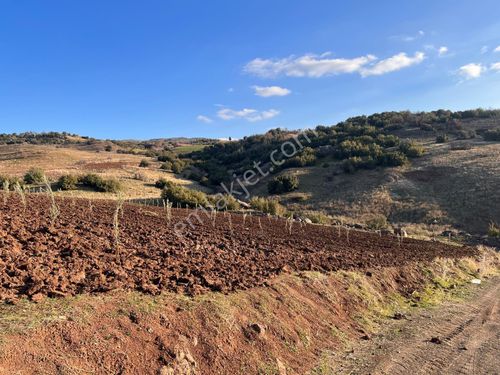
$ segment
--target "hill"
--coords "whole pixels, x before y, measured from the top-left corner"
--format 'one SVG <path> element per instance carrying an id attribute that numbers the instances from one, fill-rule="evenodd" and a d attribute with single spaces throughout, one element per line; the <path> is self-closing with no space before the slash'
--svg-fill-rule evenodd
<path id="1" fill-rule="evenodd" d="M 153 186 L 156 180 L 163 179 L 205 192 L 215 193 L 229 191 L 242 201 L 257 197 L 278 199 L 290 213 L 320 223 L 342 223 L 378 229 L 388 226 L 405 226 L 411 235 L 424 238 L 435 237 L 443 232 L 453 235 L 460 231 L 485 236 L 491 224 L 500 223 L 500 135 L 500 111 L 478 109 L 458 112 L 442 110 L 431 112 L 388 112 L 350 118 L 333 126 L 321 126 L 305 131 L 274 130 L 235 141 L 219 141 L 201 138 L 158 139 L 147 141 L 124 141 L 100 140 L 63 133 L 0 135 L 0 174 L 13 174 L 21 177 L 32 165 L 38 165 L 54 180 L 65 174 L 97 173 L 106 178 L 116 178 L 124 184 L 126 198 L 158 198 L 161 192 Z M 287 179 L 289 175 L 297 181 L 288 189 L 269 189 L 277 177 Z M 75 196 L 110 197 L 110 194 L 78 191 L 58 193 Z"/>

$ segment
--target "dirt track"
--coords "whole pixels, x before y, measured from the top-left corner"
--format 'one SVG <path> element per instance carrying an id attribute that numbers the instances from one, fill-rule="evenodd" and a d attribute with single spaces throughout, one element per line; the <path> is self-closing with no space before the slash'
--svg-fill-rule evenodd
<path id="1" fill-rule="evenodd" d="M 291 232 L 286 227 L 286 221 L 282 219 L 247 217 L 244 225 L 242 215 L 217 214 L 214 227 L 212 220 L 202 214 L 203 223 L 193 221 L 195 228 L 185 228 L 180 239 L 172 230 L 176 222 L 184 221 L 190 211 L 174 209 L 171 225 L 166 224 L 163 209 L 125 205 L 124 215 L 120 217 L 120 248 L 114 248 L 113 225 L 114 202 L 94 201 L 91 207 L 87 200 L 70 200 L 58 201 L 61 213 L 54 227 L 50 228 L 49 199 L 46 195 L 29 196 L 26 212 L 17 196 L 11 194 L 5 206 L 0 193 L 0 299 L 25 295 L 35 298 L 71 295 L 86 292 L 103 292 L 114 289 L 134 289 L 155 294 L 163 290 L 193 294 L 210 290 L 226 292 L 264 284 L 268 279 L 288 270 L 306 270 L 329 271 L 370 267 L 398 266 L 414 261 L 429 261 L 437 257 L 458 257 L 475 255 L 474 249 L 451 247 L 443 244 L 406 239 L 400 245 L 395 237 L 380 237 L 376 234 L 322 226 L 293 224 Z"/>
<path id="2" fill-rule="evenodd" d="M 474 297 L 466 302 L 448 303 L 438 309 L 425 312 L 412 317 L 412 321 L 403 323 L 395 332 L 401 330 L 402 334 L 393 337 L 382 335 L 363 347 L 355 349 L 354 353 L 336 369 L 338 374 L 389 374 L 393 375 L 414 374 L 461 374 L 465 375 L 480 374 L 500 374 L 499 356 L 500 352 L 500 282 L 498 278 L 489 284 L 486 288 L 476 291 Z"/>

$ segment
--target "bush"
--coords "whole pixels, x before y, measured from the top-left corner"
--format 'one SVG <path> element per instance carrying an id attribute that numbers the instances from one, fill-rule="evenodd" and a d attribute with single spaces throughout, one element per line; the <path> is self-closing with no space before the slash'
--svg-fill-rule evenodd
<path id="1" fill-rule="evenodd" d="M 155 182 L 155 187 L 161 189 L 165 188 L 167 186 L 168 182 L 165 178 L 161 178 Z"/>
<path id="2" fill-rule="evenodd" d="M 150 166 L 150 162 L 148 160 L 145 159 L 141 160 L 141 161 L 139 165 L 139 167 L 146 168 Z"/>
<path id="3" fill-rule="evenodd" d="M 365 221 L 369 229 L 375 230 L 379 230 L 387 228 L 388 226 L 387 218 L 383 215 L 373 215 L 372 217 Z"/>
<path id="4" fill-rule="evenodd" d="M 342 168 L 345 173 L 354 173 L 358 168 L 362 160 L 360 157 L 351 157 L 351 158 L 344 160 L 342 164 Z"/>
<path id="5" fill-rule="evenodd" d="M 24 185 L 24 181 L 17 177 L 8 176 L 2 175 L 0 175 L 0 189 L 4 190 L 3 189 L 4 183 L 7 182 L 8 182 L 9 188 L 9 190 L 14 190 L 14 186 L 18 183 L 21 187 L 22 186 Z"/>
<path id="6" fill-rule="evenodd" d="M 500 238 L 500 226 L 492 222 L 491 222 L 488 229 L 488 236 L 498 238 Z"/>
<path id="7" fill-rule="evenodd" d="M 189 189 L 173 183 L 171 182 L 167 182 L 163 190 L 161 195 L 162 199 L 167 200 L 167 199 L 174 204 L 187 205 L 191 207 L 195 207 L 197 205 L 205 207 L 209 206 L 209 201 L 207 196 L 204 192 Z"/>
<path id="8" fill-rule="evenodd" d="M 80 183 L 97 191 L 104 192 L 116 193 L 122 190 L 122 187 L 119 181 L 113 178 L 111 179 L 105 179 L 95 174 L 87 174 L 80 179 Z"/>
<path id="9" fill-rule="evenodd" d="M 34 167 L 35 168 L 31 168 L 25 175 L 24 178 L 24 182 L 27 184 L 39 184 L 44 182 L 45 176 L 44 172 L 42 169 Z"/>
<path id="10" fill-rule="evenodd" d="M 183 171 L 185 167 L 185 165 L 184 163 L 179 161 L 176 161 L 172 163 L 172 167 L 171 168 L 173 173 L 177 174 L 181 174 Z"/>
<path id="11" fill-rule="evenodd" d="M 98 191 L 106 192 L 111 193 L 116 193 L 122 190 L 122 187 L 119 181 L 113 178 L 111 179 L 102 180 L 102 181 L 97 187 Z"/>
<path id="12" fill-rule="evenodd" d="M 209 196 L 208 198 L 211 204 L 219 210 L 237 210 L 241 208 L 241 206 L 237 199 L 232 195 L 228 194 L 222 194 L 222 199 L 220 194 L 213 196 Z M 221 207 L 220 206 L 220 201 L 223 200 L 225 206 Z"/>
<path id="13" fill-rule="evenodd" d="M 309 147 L 305 147 L 298 155 L 286 160 L 284 164 L 283 162 L 282 168 L 290 168 L 310 166 L 316 162 L 316 155 L 314 149 Z"/>
<path id="14" fill-rule="evenodd" d="M 476 132 L 473 130 L 460 130 L 456 132 L 457 138 L 461 140 L 468 139 L 472 139 L 476 137 Z"/>
<path id="15" fill-rule="evenodd" d="M 160 169 L 165 170 L 172 170 L 172 166 L 173 166 L 172 162 L 168 161 L 167 161 L 163 163 L 162 163 L 160 167 Z"/>
<path id="16" fill-rule="evenodd" d="M 383 158 L 383 165 L 388 166 L 398 166 L 405 165 L 408 161 L 407 157 L 403 153 L 399 152 L 391 152 L 386 154 L 385 154 Z"/>
<path id="17" fill-rule="evenodd" d="M 278 200 L 258 197 L 255 197 L 250 200 L 250 204 L 253 209 L 264 213 L 268 213 L 272 215 L 282 216 L 286 213 L 286 209 L 280 204 Z"/>
<path id="18" fill-rule="evenodd" d="M 500 141 L 500 128 L 496 128 L 496 129 L 489 130 L 483 133 L 483 138 L 487 141 Z"/>
<path id="19" fill-rule="evenodd" d="M 78 176 L 72 175 L 64 175 L 59 178 L 59 179 L 57 184 L 59 189 L 64 190 L 76 190 L 79 183 L 79 179 Z"/>
<path id="20" fill-rule="evenodd" d="M 420 157 L 421 156 L 425 153 L 425 149 L 419 144 L 415 142 L 411 141 L 407 141 L 409 142 L 404 142 L 400 144 L 399 149 L 403 154 L 410 158 Z"/>
<path id="21" fill-rule="evenodd" d="M 312 223 L 319 224 L 331 224 L 332 222 L 332 218 L 322 212 L 316 211 L 309 211 L 301 213 L 301 216 L 310 219 Z"/>
<path id="22" fill-rule="evenodd" d="M 440 144 L 448 142 L 448 136 L 445 134 L 441 134 L 443 135 L 438 135 L 436 138 L 436 143 Z"/>
<path id="23" fill-rule="evenodd" d="M 268 192 L 271 194 L 280 194 L 293 191 L 297 189 L 299 185 L 299 180 L 297 176 L 293 175 L 283 175 L 275 178 L 268 183 Z"/>

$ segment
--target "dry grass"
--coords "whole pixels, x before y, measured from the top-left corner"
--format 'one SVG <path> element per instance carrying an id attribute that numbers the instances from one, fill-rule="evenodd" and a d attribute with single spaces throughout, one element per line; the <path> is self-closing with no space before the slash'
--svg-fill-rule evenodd
<path id="1" fill-rule="evenodd" d="M 154 187 L 154 182 L 162 177 L 181 185 L 207 191 L 201 185 L 179 177 L 171 173 L 159 169 L 161 163 L 152 160 L 149 168 L 138 168 L 140 161 L 144 159 L 143 155 L 120 154 L 109 152 L 95 152 L 82 146 L 62 147 L 37 145 L 0 145 L 0 169 L 3 174 L 22 177 L 34 164 L 43 169 L 50 180 L 55 181 L 62 175 L 70 174 L 79 175 L 90 173 L 95 173 L 106 179 L 114 178 L 120 181 L 124 187 L 123 194 L 124 199 L 159 198 L 159 190 Z M 81 189 L 71 193 L 74 197 L 92 199 L 113 199 L 115 194 L 90 191 Z M 68 196 L 70 192 L 65 191 L 53 192 L 57 196 Z"/>
<path id="2" fill-rule="evenodd" d="M 329 169 L 318 166 L 287 170 L 286 173 L 298 173 L 300 180 L 299 188 L 296 192 L 281 195 L 280 200 L 290 209 L 297 211 L 321 211 L 334 218 L 343 217 L 345 223 L 365 223 L 374 215 L 384 215 L 390 224 L 409 223 L 425 225 L 436 220 L 440 227 L 459 226 L 472 233 L 486 234 L 490 222 L 500 216 L 500 143 L 483 142 L 479 139 L 461 141 L 470 144 L 471 149 L 450 151 L 453 142 L 440 145 L 434 144 L 434 139 L 425 143 L 427 151 L 424 157 L 413 160 L 411 166 L 359 171 L 353 174 L 346 174 L 336 171 L 336 162 L 331 160 Z M 252 195 L 267 196 L 267 179 L 263 180 L 251 189 Z"/>

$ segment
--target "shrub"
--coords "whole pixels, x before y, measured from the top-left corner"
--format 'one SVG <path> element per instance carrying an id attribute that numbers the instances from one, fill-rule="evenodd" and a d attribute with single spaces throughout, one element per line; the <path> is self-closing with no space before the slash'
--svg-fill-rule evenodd
<path id="1" fill-rule="evenodd" d="M 293 175 L 283 175 L 275 178 L 268 183 L 268 192 L 271 194 L 280 194 L 293 191 L 297 189 L 299 185 L 299 180 L 297 176 Z"/>
<path id="2" fill-rule="evenodd" d="M 108 179 L 102 180 L 102 181 L 97 187 L 99 191 L 113 193 L 117 193 L 122 190 L 122 187 L 119 181 L 113 178 L 112 179 Z"/>
<path id="3" fill-rule="evenodd" d="M 467 139 L 472 139 L 476 137 L 476 132 L 473 130 L 460 130 L 456 132 L 457 138 L 462 140 Z"/>
<path id="4" fill-rule="evenodd" d="M 165 188 L 168 183 L 168 182 L 165 178 L 161 178 L 155 182 L 155 187 L 161 189 Z"/>
<path id="5" fill-rule="evenodd" d="M 220 194 L 213 196 L 209 196 L 208 198 L 211 204 L 219 210 L 237 210 L 241 208 L 241 206 L 237 199 L 232 195 L 228 194 L 224 194 L 223 193 L 222 198 Z M 222 208 L 220 202 L 222 199 L 224 203 L 224 205 Z"/>
<path id="6" fill-rule="evenodd" d="M 146 168 L 150 166 L 150 162 L 148 160 L 145 159 L 141 160 L 141 161 L 139 165 L 139 167 Z"/>
<path id="7" fill-rule="evenodd" d="M 496 129 L 489 130 L 483 133 L 483 138 L 488 141 L 500 141 L 500 128 L 496 128 Z"/>
<path id="8" fill-rule="evenodd" d="M 301 167 L 313 165 L 316 161 L 316 155 L 314 149 L 309 147 L 305 147 L 298 155 L 286 160 L 282 167 L 283 168 L 288 168 Z"/>
<path id="9" fill-rule="evenodd" d="M 407 141 L 409 142 L 404 142 L 399 145 L 399 149 L 402 153 L 408 157 L 413 158 L 422 156 L 425 152 L 425 150 L 421 145 L 417 143 L 412 141 Z"/>
<path id="10" fill-rule="evenodd" d="M 112 150 L 112 146 L 111 145 L 107 145 L 105 148 L 106 153 L 107 152 L 111 152 Z"/>
<path id="11" fill-rule="evenodd" d="M 24 182 L 27 184 L 40 184 L 44 182 L 45 175 L 42 169 L 34 167 L 35 168 L 31 168 L 25 175 L 24 178 Z"/>
<path id="12" fill-rule="evenodd" d="M 405 165 L 408 161 L 407 157 L 403 153 L 399 152 L 391 152 L 386 154 L 385 154 L 383 158 L 383 165 L 390 166 L 398 166 Z"/>
<path id="13" fill-rule="evenodd" d="M 301 216 L 310 219 L 312 223 L 319 224 L 331 224 L 332 222 L 332 218 L 322 212 L 316 211 L 309 211 L 301 213 Z"/>
<path id="14" fill-rule="evenodd" d="M 342 166 L 343 171 L 346 173 L 353 173 L 358 169 L 360 164 L 361 164 L 362 160 L 361 158 L 356 156 L 357 157 L 352 157 L 343 161 Z"/>
<path id="15" fill-rule="evenodd" d="M 24 184 L 24 180 L 23 182 L 20 178 L 16 177 L 1 175 L 0 176 L 0 189 L 3 189 L 4 185 L 7 186 L 8 183 L 9 189 L 10 190 L 14 190 L 14 186 L 17 184 L 18 184 L 22 187 Z"/>
<path id="16" fill-rule="evenodd" d="M 111 179 L 105 179 L 95 174 L 87 174 L 80 179 L 80 183 L 97 191 L 104 192 L 116 193 L 122 190 L 122 187 L 119 181 L 113 178 Z"/>
<path id="17" fill-rule="evenodd" d="M 448 142 L 448 136 L 445 134 L 441 134 L 436 137 L 436 143 L 440 144 Z"/>
<path id="18" fill-rule="evenodd" d="M 173 166 L 172 162 L 168 161 L 161 163 L 160 169 L 165 170 L 172 170 L 172 166 Z"/>
<path id="19" fill-rule="evenodd" d="M 500 226 L 492 222 L 491 222 L 488 229 L 488 236 L 493 237 L 500 238 Z"/>
<path id="20" fill-rule="evenodd" d="M 192 190 L 173 183 L 171 182 L 167 182 L 163 190 L 161 195 L 162 199 L 167 200 L 175 204 L 187 205 L 191 207 L 195 207 L 197 205 L 207 207 L 209 204 L 208 198 L 206 194 L 200 191 Z"/>
<path id="21" fill-rule="evenodd" d="M 273 215 L 282 216 L 286 213 L 286 209 L 281 205 L 277 199 L 273 199 L 257 197 L 255 197 L 250 200 L 250 204 L 252 208 L 258 211 L 271 214 Z"/>
<path id="22" fill-rule="evenodd" d="M 79 177 L 74 175 L 64 175 L 59 178 L 57 185 L 58 189 L 65 190 L 76 190 L 79 183 Z"/>
<path id="23" fill-rule="evenodd" d="M 185 165 L 184 163 L 179 161 L 176 161 L 172 163 L 172 167 L 171 168 L 173 173 L 178 174 L 182 173 L 185 167 Z"/>
<path id="24" fill-rule="evenodd" d="M 376 230 L 384 229 L 388 227 L 388 225 L 387 218 L 383 215 L 378 215 L 374 214 L 370 219 L 366 220 L 366 223 L 369 229 Z"/>

